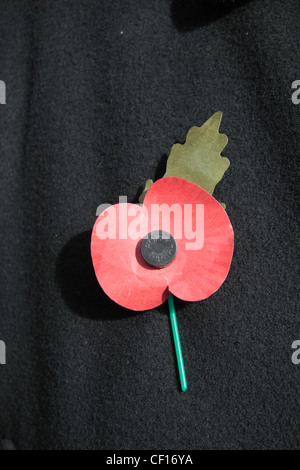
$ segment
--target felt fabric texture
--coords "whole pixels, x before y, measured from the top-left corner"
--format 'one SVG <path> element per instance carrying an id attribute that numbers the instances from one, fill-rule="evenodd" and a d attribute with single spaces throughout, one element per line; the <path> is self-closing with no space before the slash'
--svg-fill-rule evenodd
<path id="1" fill-rule="evenodd" d="M 0 7 L 0 79 L 6 83 L 6 104 L 0 106 L 0 190 L 1 194 L 0 339 L 6 343 L 7 364 L 0 366 L 0 438 L 19 449 L 285 449 L 299 448 L 299 367 L 291 362 L 291 343 L 299 338 L 298 295 L 299 211 L 299 106 L 292 104 L 292 82 L 299 78 L 299 1 L 266 0 L 209 5 L 207 1 L 116 0 L 32 1 L 2 0 Z M 223 153 L 232 163 L 214 192 L 216 199 L 224 203 L 235 231 L 235 250 L 228 278 L 217 293 L 200 303 L 175 302 L 189 390 L 181 393 L 167 305 L 145 312 L 131 312 L 116 305 L 103 294 L 95 278 L 90 257 L 90 237 L 99 203 L 117 204 L 120 194 L 136 203 L 147 179 L 163 177 L 168 153 L 175 142 L 183 143 L 189 127 L 200 126 L 217 110 L 224 112 L 220 130 L 230 139 Z"/>

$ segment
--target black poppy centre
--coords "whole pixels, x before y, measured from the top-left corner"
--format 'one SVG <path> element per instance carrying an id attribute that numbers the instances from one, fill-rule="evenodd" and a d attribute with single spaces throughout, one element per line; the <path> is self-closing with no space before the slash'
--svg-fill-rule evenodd
<path id="1" fill-rule="evenodd" d="M 177 245 L 175 240 L 172 235 L 167 232 L 160 230 L 150 232 L 142 241 L 141 246 L 141 254 L 143 258 L 150 266 L 158 268 L 162 268 L 166 266 L 171 263 L 174 259 L 176 255 L 177 249 Z"/>

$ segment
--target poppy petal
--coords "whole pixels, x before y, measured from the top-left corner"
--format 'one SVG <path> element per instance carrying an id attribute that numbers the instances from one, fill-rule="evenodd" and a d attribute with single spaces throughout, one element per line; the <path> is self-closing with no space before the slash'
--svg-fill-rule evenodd
<path id="1" fill-rule="evenodd" d="M 174 270 L 169 277 L 169 289 L 171 293 L 183 300 L 190 301 L 196 301 L 205 299 L 217 291 L 227 277 L 231 262 L 234 244 L 234 235 L 230 221 L 223 207 L 207 192 L 192 182 L 176 177 L 166 177 L 154 183 L 149 189 L 143 202 L 150 214 L 152 205 L 155 204 L 181 207 L 181 214 L 174 215 L 170 228 L 170 232 L 177 241 L 177 254 L 173 266 Z M 180 225 L 182 233 L 178 236 Z M 162 222 L 161 229 L 166 230 Z"/>
<path id="2" fill-rule="evenodd" d="M 98 281 L 104 291 L 113 301 L 126 308 L 139 311 L 155 308 L 166 300 L 169 295 L 167 278 L 163 270 L 153 268 L 144 261 L 140 252 L 140 242 L 148 232 L 147 216 L 143 212 L 143 207 L 138 205 L 124 203 L 111 206 L 99 215 L 94 226 L 91 241 L 91 252 L 94 269 Z M 130 232 L 132 223 L 136 223 L 137 215 L 140 215 L 140 233 L 137 239 L 133 239 Z M 132 216 L 128 215 L 131 210 Z"/>

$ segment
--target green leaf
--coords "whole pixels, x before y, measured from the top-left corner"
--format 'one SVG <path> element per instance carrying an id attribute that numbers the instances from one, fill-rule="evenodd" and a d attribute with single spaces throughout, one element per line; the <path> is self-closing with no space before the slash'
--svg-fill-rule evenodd
<path id="1" fill-rule="evenodd" d="M 200 127 L 194 126 L 189 130 L 184 145 L 178 144 L 173 145 L 171 152 L 168 158 L 166 172 L 164 176 L 176 176 L 188 180 L 197 184 L 212 195 L 216 185 L 222 178 L 230 163 L 228 159 L 221 156 L 221 152 L 228 143 L 227 135 L 218 133 L 222 117 L 222 112 L 216 112 L 213 116 Z"/>
<path id="2" fill-rule="evenodd" d="M 154 182 L 150 179 L 149 178 L 146 182 L 145 187 L 143 191 L 139 197 L 139 203 L 141 203 L 142 204 L 146 194 L 149 188 L 153 183 Z"/>
<path id="3" fill-rule="evenodd" d="M 222 178 L 230 163 L 228 158 L 220 156 L 222 151 L 228 143 L 227 135 L 218 133 L 222 117 L 222 112 L 218 111 L 200 127 L 194 126 L 188 131 L 185 144 L 173 144 L 167 162 L 167 166 L 165 176 L 176 176 L 195 183 L 211 194 L 213 194 L 216 185 Z M 153 181 L 147 180 L 145 188 L 139 198 L 139 202 L 142 203 L 147 192 Z M 227 205 L 222 203 L 221 204 L 225 210 Z"/>

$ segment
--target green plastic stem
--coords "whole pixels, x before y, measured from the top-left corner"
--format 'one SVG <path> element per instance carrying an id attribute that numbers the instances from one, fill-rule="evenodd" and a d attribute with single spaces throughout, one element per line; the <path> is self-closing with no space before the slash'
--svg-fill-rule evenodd
<path id="1" fill-rule="evenodd" d="M 182 391 L 187 391 L 187 383 L 186 378 L 183 358 L 180 340 L 178 327 L 175 309 L 174 304 L 174 300 L 172 294 L 168 297 L 168 301 L 170 316 L 172 330 L 174 342 L 176 354 L 178 367 L 181 386 Z"/>

